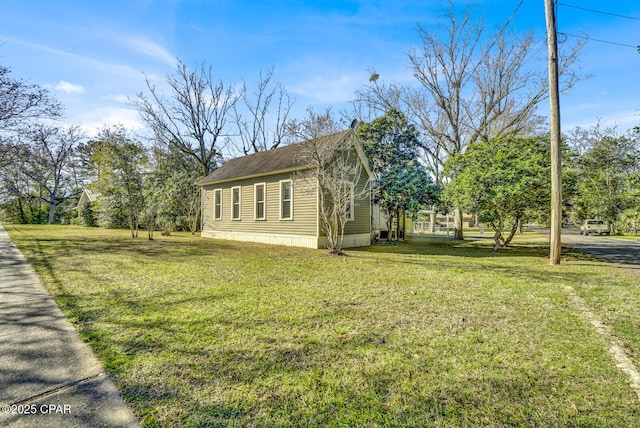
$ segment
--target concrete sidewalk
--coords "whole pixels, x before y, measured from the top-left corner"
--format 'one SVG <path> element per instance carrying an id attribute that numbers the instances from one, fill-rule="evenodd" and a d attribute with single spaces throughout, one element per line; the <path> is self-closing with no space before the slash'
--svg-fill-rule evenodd
<path id="1" fill-rule="evenodd" d="M 38 277 L 15 246 L 0 224 L 0 427 L 138 427 L 139 423 L 130 409 L 124 402 L 112 381 L 105 373 L 101 364 L 86 344 L 82 342 L 72 324 L 68 322 L 56 304 L 43 287 Z"/>

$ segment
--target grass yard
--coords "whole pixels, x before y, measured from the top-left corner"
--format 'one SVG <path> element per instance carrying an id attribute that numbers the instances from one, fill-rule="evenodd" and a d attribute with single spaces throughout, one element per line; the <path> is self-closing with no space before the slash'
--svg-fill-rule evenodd
<path id="1" fill-rule="evenodd" d="M 516 247 L 493 254 L 490 240 L 457 242 L 441 238 L 417 239 L 409 243 L 350 250 L 346 257 L 327 256 L 325 251 L 210 240 L 183 234 L 166 237 L 130 239 L 127 231 L 76 228 L 68 226 L 4 226 L 43 280 L 47 288 L 98 355 L 145 426 L 258 426 L 415 427 L 528 426 L 632 427 L 640 422 L 640 401 L 608 351 L 609 345 L 575 306 L 565 286 L 571 286 L 597 316 L 611 327 L 637 366 L 640 362 L 640 289 L 637 278 L 580 255 L 566 254 L 561 267 L 548 266 L 547 248 L 539 247 L 542 237 L 531 233 L 517 238 Z"/>
<path id="2" fill-rule="evenodd" d="M 635 235 L 631 234 L 621 235 L 613 234 L 615 235 L 610 236 L 614 238 L 629 240 L 634 241 L 640 241 L 640 235 Z"/>

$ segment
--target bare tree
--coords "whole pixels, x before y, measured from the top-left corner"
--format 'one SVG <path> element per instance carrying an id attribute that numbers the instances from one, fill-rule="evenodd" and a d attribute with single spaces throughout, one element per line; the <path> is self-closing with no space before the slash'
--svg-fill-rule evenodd
<path id="1" fill-rule="evenodd" d="M 14 160 L 13 155 L 18 152 L 14 136 L 8 135 L 8 131 L 14 130 L 21 125 L 26 126 L 30 120 L 45 118 L 58 118 L 62 112 L 62 107 L 55 99 L 51 97 L 48 91 L 35 84 L 29 84 L 22 80 L 14 78 L 10 75 L 11 69 L 0 65 L 0 168 L 11 164 Z"/>
<path id="2" fill-rule="evenodd" d="M 29 158 L 27 162 L 29 166 L 26 172 L 40 187 L 39 197 L 49 204 L 48 223 L 53 225 L 58 206 L 72 196 L 77 196 L 77 189 L 73 187 L 74 177 L 71 169 L 75 150 L 83 136 L 79 126 L 71 126 L 67 128 L 60 128 L 44 125 L 38 125 L 31 128 L 29 135 L 31 143 Z"/>
<path id="3" fill-rule="evenodd" d="M 15 125 L 20 121 L 41 118 L 45 118 L 60 117 L 62 110 L 61 105 L 54 99 L 50 95 L 48 91 L 37 85 L 27 83 L 22 80 L 11 77 L 9 68 L 0 66 L 0 130 L 5 130 Z"/>
<path id="4" fill-rule="evenodd" d="M 178 62 L 175 73 L 167 76 L 166 81 L 172 93 L 167 97 L 146 77 L 148 94 L 140 92 L 132 103 L 138 110 L 140 117 L 151 129 L 157 141 L 170 148 L 194 158 L 199 166 L 203 177 L 215 169 L 222 156 L 222 144 L 228 133 L 227 122 L 234 106 L 239 99 L 239 95 L 233 86 L 227 86 L 221 81 L 214 81 L 211 67 L 201 64 L 194 70 L 190 70 L 183 62 Z"/>
<path id="5" fill-rule="evenodd" d="M 260 79 L 257 90 L 253 94 L 253 98 L 250 97 L 245 84 L 242 93 L 243 109 L 239 108 L 238 103 L 233 106 L 235 120 L 242 145 L 242 150 L 245 155 L 257 152 L 276 148 L 281 145 L 288 135 L 291 129 L 288 125 L 289 121 L 289 114 L 294 102 L 281 83 L 272 82 L 273 68 L 269 68 L 264 74 L 260 71 Z"/>
<path id="6" fill-rule="evenodd" d="M 342 254 L 345 227 L 354 210 L 353 201 L 361 200 L 370 192 L 368 178 L 363 172 L 363 167 L 353 143 L 355 136 L 353 130 L 339 131 L 340 127 L 333 117 L 329 109 L 320 115 L 309 108 L 307 119 L 297 123 L 296 130 L 297 135 L 305 141 L 300 146 L 298 155 L 304 164 L 315 165 L 313 169 L 302 172 L 300 178 L 317 184 L 319 191 L 319 215 L 322 227 L 327 237 L 329 251 L 334 254 Z"/>
<path id="7" fill-rule="evenodd" d="M 506 24 L 494 35 L 488 34 L 481 22 L 476 22 L 469 8 L 462 17 L 456 13 L 454 3 L 450 1 L 447 17 L 433 31 L 419 26 L 422 47 L 409 53 L 410 66 L 419 85 L 414 87 L 378 82 L 378 76 L 372 76 L 371 84 L 359 91 L 358 99 L 380 110 L 388 109 L 389 103 L 402 111 L 418 125 L 423 135 L 423 145 L 433 173 L 440 182 L 445 179 L 441 173 L 444 162 L 474 142 L 498 137 L 528 133 L 538 129 L 542 121 L 536 113 L 539 103 L 548 97 L 548 84 L 545 67 L 535 67 L 535 42 L 531 34 L 521 36 L 505 33 Z M 578 45 L 561 58 L 560 70 L 563 76 L 563 91 L 573 87 L 580 78 L 571 70 L 577 59 L 582 45 Z M 461 212 L 456 208 L 456 239 L 463 239 Z"/>
<path id="8" fill-rule="evenodd" d="M 13 138 L 6 135 L 0 134 L 0 175 L 3 169 L 7 168 L 7 167 L 16 163 L 16 159 L 20 151 L 19 146 Z"/>

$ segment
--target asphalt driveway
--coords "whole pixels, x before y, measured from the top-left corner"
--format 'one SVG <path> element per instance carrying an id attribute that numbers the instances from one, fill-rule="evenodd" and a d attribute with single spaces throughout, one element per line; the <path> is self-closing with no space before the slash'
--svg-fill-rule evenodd
<path id="1" fill-rule="evenodd" d="M 634 241 L 612 237 L 595 235 L 583 236 L 573 229 L 563 229 L 562 234 L 562 242 L 563 246 L 575 249 L 593 256 L 598 259 L 619 265 L 632 271 L 640 276 L 640 241 Z"/>

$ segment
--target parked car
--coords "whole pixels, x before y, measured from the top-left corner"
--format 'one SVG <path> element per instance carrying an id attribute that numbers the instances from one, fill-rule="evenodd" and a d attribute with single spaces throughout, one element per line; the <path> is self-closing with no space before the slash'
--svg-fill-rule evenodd
<path id="1" fill-rule="evenodd" d="M 602 220 L 592 219 L 586 219 L 580 227 L 580 235 L 588 235 L 594 233 L 601 235 L 605 234 L 606 235 L 610 235 L 609 225 Z"/>

